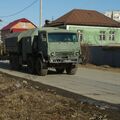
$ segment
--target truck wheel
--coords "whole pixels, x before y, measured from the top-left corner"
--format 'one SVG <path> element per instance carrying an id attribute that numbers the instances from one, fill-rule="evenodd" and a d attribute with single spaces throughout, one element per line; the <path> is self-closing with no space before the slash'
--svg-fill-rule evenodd
<path id="1" fill-rule="evenodd" d="M 19 60 L 19 56 L 17 55 L 10 55 L 10 63 L 11 69 L 15 70 L 19 70 L 20 69 Z"/>
<path id="2" fill-rule="evenodd" d="M 48 69 L 45 63 L 42 62 L 40 58 L 38 58 L 36 62 L 36 66 L 35 64 L 37 74 L 43 76 L 47 75 Z"/>
<path id="3" fill-rule="evenodd" d="M 10 58 L 10 68 L 13 69 L 14 69 L 14 60 L 12 55 L 11 54 L 9 60 Z"/>
<path id="4" fill-rule="evenodd" d="M 62 74 L 64 72 L 64 68 L 56 68 L 57 75 L 58 74 Z"/>
<path id="5" fill-rule="evenodd" d="M 71 75 L 75 75 L 77 70 L 77 66 L 75 65 L 71 65 L 67 67 L 66 70 L 67 74 Z"/>
<path id="6" fill-rule="evenodd" d="M 32 74 L 35 73 L 34 62 L 32 58 L 33 57 L 28 57 L 27 63 L 28 67 L 28 72 Z"/>

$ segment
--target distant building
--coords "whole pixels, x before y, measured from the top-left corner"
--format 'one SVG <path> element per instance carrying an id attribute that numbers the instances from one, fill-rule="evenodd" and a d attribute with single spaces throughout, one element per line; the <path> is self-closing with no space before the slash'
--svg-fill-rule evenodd
<path id="1" fill-rule="evenodd" d="M 120 10 L 118 11 L 109 11 L 104 13 L 107 17 L 112 18 L 112 19 L 117 21 L 120 22 Z"/>
<path id="2" fill-rule="evenodd" d="M 2 40 L 4 43 L 4 39 L 8 36 L 10 36 L 8 35 L 14 32 L 19 32 L 24 31 L 30 29 L 36 28 L 37 26 L 32 23 L 32 22 L 25 18 L 21 18 L 23 19 L 19 19 L 12 22 L 7 25 L 1 29 Z"/>
<path id="3" fill-rule="evenodd" d="M 27 19 L 25 18 L 21 18 L 23 19 L 19 19 L 12 22 L 7 25 L 1 29 L 1 39 L 2 43 L 3 43 L 1 47 L 3 48 L 1 49 L 0 50 L 0 54 L 2 55 L 6 53 L 5 44 L 5 38 L 7 37 L 12 33 L 16 32 L 20 32 L 30 29 L 36 28 L 37 26 Z"/>

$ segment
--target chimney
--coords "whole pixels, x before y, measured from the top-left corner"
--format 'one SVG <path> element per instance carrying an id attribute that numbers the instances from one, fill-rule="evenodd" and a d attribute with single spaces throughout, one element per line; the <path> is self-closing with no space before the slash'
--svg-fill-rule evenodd
<path id="1" fill-rule="evenodd" d="M 114 14 L 112 10 L 111 17 L 113 20 L 114 18 Z"/>

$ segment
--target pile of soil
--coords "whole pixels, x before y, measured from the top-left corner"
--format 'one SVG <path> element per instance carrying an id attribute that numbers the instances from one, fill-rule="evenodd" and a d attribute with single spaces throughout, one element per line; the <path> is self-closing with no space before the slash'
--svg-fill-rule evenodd
<path id="1" fill-rule="evenodd" d="M 11 76 L 1 73 L 0 74 L 0 120 L 119 120 L 120 118 L 120 111 L 116 110 L 112 110 L 108 108 L 102 109 L 99 108 L 94 105 L 91 105 L 85 102 L 78 101 L 56 94 L 56 92 L 52 90 L 46 88 L 45 90 L 39 88 L 39 85 L 35 86 L 30 83 L 26 80 L 24 79 Z"/>

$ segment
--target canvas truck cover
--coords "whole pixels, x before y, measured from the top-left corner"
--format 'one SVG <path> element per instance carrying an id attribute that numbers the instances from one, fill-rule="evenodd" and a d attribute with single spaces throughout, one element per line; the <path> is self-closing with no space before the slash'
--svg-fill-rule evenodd
<path id="1" fill-rule="evenodd" d="M 19 43 L 22 39 L 23 38 L 27 37 L 31 37 L 31 41 L 32 41 L 34 36 L 37 35 L 38 35 L 38 29 L 37 28 L 35 29 L 28 30 L 24 32 L 14 33 L 10 34 L 5 40 L 6 51 L 8 52 L 12 52 L 19 53 Z"/>

